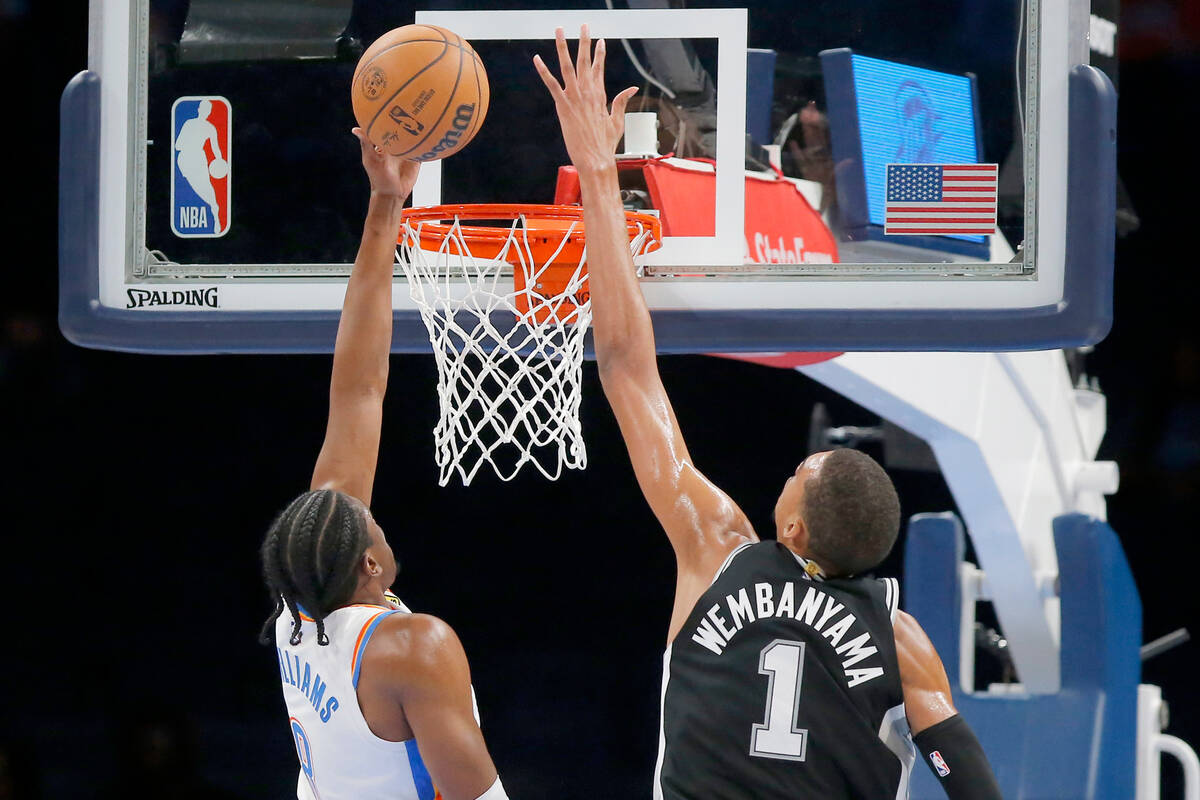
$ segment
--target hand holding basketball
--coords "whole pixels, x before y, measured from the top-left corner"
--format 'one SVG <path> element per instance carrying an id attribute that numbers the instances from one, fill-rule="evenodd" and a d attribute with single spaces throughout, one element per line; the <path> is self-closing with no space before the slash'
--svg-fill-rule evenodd
<path id="1" fill-rule="evenodd" d="M 395 196 L 405 199 L 410 195 L 418 175 L 420 166 L 419 162 L 385 154 L 375 145 L 370 142 L 361 128 L 355 127 L 351 131 L 359 141 L 362 153 L 362 163 L 370 181 L 372 193 L 387 196 Z"/>
<path id="2" fill-rule="evenodd" d="M 535 67 L 554 100 L 568 153 L 577 169 L 602 169 L 613 165 L 616 146 L 623 135 L 625 109 L 629 100 L 637 91 L 636 87 L 626 88 L 613 99 L 610 114 L 604 83 L 605 42 L 602 38 L 596 45 L 594 60 L 587 25 L 581 27 L 577 61 L 573 66 L 562 28 L 556 29 L 556 42 L 563 85 L 554 77 L 539 56 L 534 57 Z"/>
<path id="3" fill-rule="evenodd" d="M 228 175 L 229 169 L 228 162 L 222 158 L 215 158 L 209 165 L 209 173 L 212 178 L 219 180 L 224 178 Z"/>

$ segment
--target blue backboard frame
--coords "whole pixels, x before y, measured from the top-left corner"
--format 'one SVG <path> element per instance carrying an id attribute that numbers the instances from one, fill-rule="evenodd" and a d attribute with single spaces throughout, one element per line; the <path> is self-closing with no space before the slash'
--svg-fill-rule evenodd
<path id="1" fill-rule="evenodd" d="M 653 311 L 657 343 L 660 353 L 741 352 L 821 350 L 943 350 L 982 351 L 1043 349 L 1094 344 L 1106 336 L 1112 322 L 1112 285 L 1115 230 L 1116 143 L 1116 92 L 1107 77 L 1095 68 L 1080 64 L 1069 74 L 1067 224 L 1062 300 L 1049 305 L 1012 309 L 844 309 Z M 123 351 L 155 353 L 283 353 L 332 352 L 338 314 L 330 311 L 194 312 L 190 311 L 145 313 L 106 306 L 99 301 L 100 113 L 100 75 L 86 70 L 70 81 L 62 96 L 60 126 L 59 325 L 67 339 L 82 346 Z M 418 312 L 395 312 L 393 352 L 428 352 L 429 348 Z"/>

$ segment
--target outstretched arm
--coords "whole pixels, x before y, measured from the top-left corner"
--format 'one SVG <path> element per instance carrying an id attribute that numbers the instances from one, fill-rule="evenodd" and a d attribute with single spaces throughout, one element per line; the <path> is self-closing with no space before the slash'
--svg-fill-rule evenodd
<path id="1" fill-rule="evenodd" d="M 562 29 L 555 32 L 563 84 L 559 83 L 539 57 L 534 64 L 554 100 L 569 155 L 579 174 L 583 204 L 596 356 L 603 388 L 620 426 L 641 489 L 673 545 L 680 570 L 669 640 L 675 635 L 728 553 L 739 544 L 757 539 L 746 517 L 733 501 L 694 467 L 658 371 L 651 319 L 635 275 L 620 197 L 614 153 L 623 131 L 625 105 L 637 89 L 629 88 L 615 96 L 610 114 L 604 84 L 605 42 L 597 43 L 594 59 L 586 25 L 581 31 L 577 62 L 572 64 Z"/>
<path id="2" fill-rule="evenodd" d="M 392 329 L 392 280 L 400 213 L 416 179 L 420 164 L 379 153 L 359 128 L 353 129 L 361 145 L 363 166 L 370 180 L 371 194 L 362 240 L 347 287 L 336 340 L 330 391 L 330 407 L 325 439 L 312 476 L 311 489 L 327 488 L 342 491 L 369 506 L 377 462 L 382 420 L 382 405 L 387 383 Z"/>
<path id="3" fill-rule="evenodd" d="M 950 800 L 1003 800 L 993 772 L 973 731 L 959 715 L 953 704 L 950 686 L 941 660 L 928 637 L 914 617 L 902 611 L 897 611 L 894 630 L 906 714 L 920 757 L 940 781 Z"/>

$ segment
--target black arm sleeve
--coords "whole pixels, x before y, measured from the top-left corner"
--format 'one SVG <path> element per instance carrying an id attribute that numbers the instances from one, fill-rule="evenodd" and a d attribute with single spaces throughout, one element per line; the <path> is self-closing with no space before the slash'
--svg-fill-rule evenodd
<path id="1" fill-rule="evenodd" d="M 976 736 L 963 718 L 957 714 L 922 731 L 913 738 L 922 758 L 938 779 L 950 800 L 1003 800 L 997 781 Z"/>

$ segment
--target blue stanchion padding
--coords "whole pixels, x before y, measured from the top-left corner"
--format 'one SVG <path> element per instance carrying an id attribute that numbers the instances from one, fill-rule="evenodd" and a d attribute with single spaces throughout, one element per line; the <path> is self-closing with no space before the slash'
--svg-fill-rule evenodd
<path id="1" fill-rule="evenodd" d="M 918 620 L 943 660 L 951 686 L 959 686 L 959 623 L 957 610 L 961 602 L 961 590 L 957 566 L 964 560 L 965 540 L 961 523 L 955 513 L 945 512 L 914 515 L 909 521 L 905 549 L 903 591 L 904 609 Z"/>
<path id="2" fill-rule="evenodd" d="M 1103 732 L 1096 764 L 1096 783 L 1104 789 L 1098 796 L 1130 798 L 1135 796 L 1135 779 L 1137 687 L 1141 679 L 1142 607 L 1134 579 L 1116 533 L 1106 524 L 1080 513 L 1058 517 L 1054 523 L 1054 538 L 1059 564 L 1062 629 L 1061 667 L 1063 686 L 1082 692 L 1094 691 L 1103 700 L 1097 712 Z"/>
<path id="3" fill-rule="evenodd" d="M 961 523 L 951 514 L 926 514 L 913 517 L 909 524 L 905 555 L 905 608 L 919 620 L 941 655 L 950 678 L 956 706 L 978 735 L 998 778 L 1004 796 L 1014 800 L 1040 798 L 1078 798 L 1090 800 L 1127 800 L 1135 795 L 1136 697 L 1140 676 L 1141 608 L 1137 591 L 1117 537 L 1105 523 L 1083 515 L 1065 515 L 1054 520 L 1054 535 L 1059 562 L 1062 630 L 1061 691 L 1055 695 L 1000 697 L 963 694 L 958 688 L 959 598 L 958 566 L 965 544 Z M 924 762 L 915 771 L 911 790 L 914 800 L 945 798 Z"/>
<path id="4" fill-rule="evenodd" d="M 777 55 L 774 50 L 750 49 L 747 53 L 746 64 L 747 84 L 746 107 L 746 131 L 752 141 L 759 145 L 771 145 L 770 115 L 774 94 L 774 74 Z"/>

